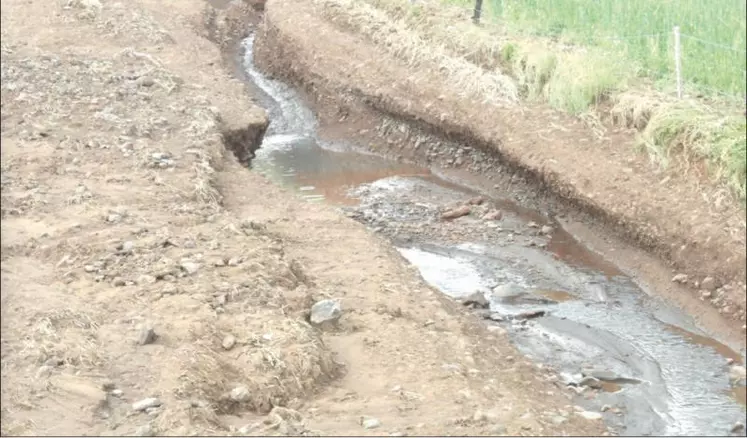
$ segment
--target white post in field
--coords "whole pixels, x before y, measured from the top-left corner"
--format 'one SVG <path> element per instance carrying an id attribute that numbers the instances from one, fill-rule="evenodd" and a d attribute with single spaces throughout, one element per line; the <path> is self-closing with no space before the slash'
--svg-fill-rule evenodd
<path id="1" fill-rule="evenodd" d="M 680 31 L 679 26 L 674 26 L 673 30 L 674 34 L 674 48 L 675 64 L 677 87 L 677 95 L 680 100 L 683 94 L 682 85 L 681 53 L 681 46 Z"/>

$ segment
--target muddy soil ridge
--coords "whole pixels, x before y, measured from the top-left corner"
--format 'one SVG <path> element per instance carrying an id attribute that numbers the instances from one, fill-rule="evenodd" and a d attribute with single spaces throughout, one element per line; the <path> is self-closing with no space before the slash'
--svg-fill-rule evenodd
<path id="1" fill-rule="evenodd" d="M 378 152 L 405 159 L 411 158 L 490 175 L 498 185 L 510 186 L 523 180 L 572 208 L 586 213 L 603 227 L 627 238 L 671 264 L 673 280 L 687 284 L 696 296 L 709 301 L 725 316 L 745 323 L 745 230 L 744 211 L 738 203 L 717 202 L 719 189 L 702 184 L 698 179 L 656 169 L 629 146 L 634 137 L 628 132 L 610 128 L 608 137 L 601 141 L 581 121 L 535 105 L 500 108 L 465 99 L 434 71 L 413 72 L 353 30 L 342 20 L 338 23 L 316 4 L 291 0 L 272 0 L 266 6 L 264 19 L 257 35 L 257 62 L 263 69 L 303 88 L 322 108 L 337 108 L 326 113 L 327 124 L 333 125 L 339 120 L 350 122 L 367 119 L 394 120 L 400 129 L 382 129 L 382 124 L 361 123 L 356 135 Z M 463 150 L 486 151 L 494 160 L 477 159 Z M 312 28 L 317 38 L 305 38 Z"/>

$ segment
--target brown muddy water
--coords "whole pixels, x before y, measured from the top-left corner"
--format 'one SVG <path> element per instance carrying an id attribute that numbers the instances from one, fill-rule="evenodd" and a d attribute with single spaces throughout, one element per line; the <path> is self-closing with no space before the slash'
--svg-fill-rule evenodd
<path id="1" fill-rule="evenodd" d="M 581 245 L 573 236 L 542 213 L 496 197 L 486 201 L 503 212 L 501 221 L 486 221 L 471 215 L 449 222 L 439 220 L 443 206 L 459 204 L 479 193 L 447 178 L 441 171 L 388 160 L 355 148 L 354 144 L 327 143 L 318 138 L 316 116 L 292 88 L 268 78 L 254 68 L 252 55 L 253 37 L 244 41 L 243 67 L 254 95 L 269 112 L 271 123 L 251 168 L 311 202 L 325 202 L 342 209 L 349 216 L 386 235 L 429 284 L 455 299 L 481 291 L 490 303 L 491 318 L 486 323 L 504 326 L 516 347 L 532 360 L 555 368 L 564 387 L 579 394 L 576 404 L 601 411 L 604 405 L 619 407 L 625 415 L 616 415 L 605 410 L 604 419 L 620 435 L 724 436 L 745 416 L 745 382 L 730 382 L 728 360 L 743 364 L 745 355 L 699 329 L 691 318 L 641 288 L 610 261 Z M 543 310 L 544 316 L 527 320 L 520 315 Z M 545 225 L 553 227 L 549 234 L 537 231 Z"/>

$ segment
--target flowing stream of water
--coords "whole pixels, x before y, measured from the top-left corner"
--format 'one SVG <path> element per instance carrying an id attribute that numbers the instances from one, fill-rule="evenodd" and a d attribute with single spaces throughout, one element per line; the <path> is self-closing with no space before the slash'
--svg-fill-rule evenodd
<path id="1" fill-rule="evenodd" d="M 425 168 L 391 161 L 341 144 L 324 143 L 317 138 L 316 116 L 291 87 L 263 76 L 252 63 L 253 36 L 244 41 L 243 67 L 261 104 L 269 111 L 271 123 L 251 168 L 282 185 L 295 188 L 302 197 L 313 202 L 327 202 L 344 209 L 378 230 L 402 237 L 402 229 L 412 231 L 412 236 L 394 240 L 403 256 L 419 269 L 425 281 L 456 299 L 482 290 L 489 299 L 493 321 L 507 330 L 517 348 L 535 361 L 548 364 L 561 371 L 561 377 L 579 392 L 587 391 L 582 377 L 594 375 L 596 396 L 588 400 L 581 396 L 578 403 L 589 409 L 603 410 L 606 421 L 624 435 L 687 435 L 724 436 L 737 421 L 745 421 L 744 382 L 730 382 L 727 358 L 742 364 L 745 356 L 699 330 L 689 317 L 643 290 L 611 264 L 575 242 L 566 232 L 555 227 L 542 245 L 535 245 L 537 227 L 523 209 L 501 200 L 506 215 L 499 226 L 464 217 L 460 231 L 436 232 L 439 225 L 433 220 L 437 206 L 457 202 L 475 194 L 472 190 L 444 181 Z M 528 320 L 516 317 L 540 310 L 544 316 Z M 603 405 L 622 407 L 622 412 L 604 410 Z"/>

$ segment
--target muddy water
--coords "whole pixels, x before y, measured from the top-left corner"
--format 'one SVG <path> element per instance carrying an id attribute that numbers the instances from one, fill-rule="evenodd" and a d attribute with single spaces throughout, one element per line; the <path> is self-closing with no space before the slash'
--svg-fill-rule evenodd
<path id="1" fill-rule="evenodd" d="M 394 162 L 353 149 L 347 145 L 322 143 L 316 136 L 316 117 L 291 88 L 262 76 L 252 65 L 252 37 L 245 41 L 244 68 L 262 104 L 270 111 L 271 125 L 252 165 L 253 169 L 290 188 L 309 201 L 330 203 L 392 238 L 403 256 L 419 269 L 425 281 L 456 299 L 481 290 L 489 300 L 491 316 L 485 323 L 503 325 L 518 348 L 533 360 L 553 366 L 559 373 L 562 385 L 580 394 L 577 404 L 601 411 L 604 405 L 620 408 L 621 416 L 611 410 L 604 413 L 606 422 L 622 435 L 726 435 L 736 422 L 744 419 L 744 382 L 734 385 L 729 381 L 727 358 L 742 364 L 744 355 L 700 331 L 686 315 L 647 294 L 615 266 L 578 243 L 571 235 L 539 213 L 497 198 L 488 201 L 504 212 L 501 221 L 483 221 L 472 215 L 450 222 L 439 221 L 440 208 L 463 202 L 476 192 L 448 181 L 426 168 Z M 527 314 L 543 311 L 542 317 L 527 319 Z M 544 224 L 554 227 L 549 233 L 539 231 Z"/>

